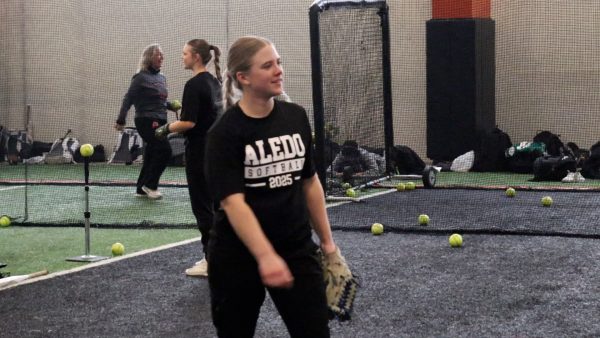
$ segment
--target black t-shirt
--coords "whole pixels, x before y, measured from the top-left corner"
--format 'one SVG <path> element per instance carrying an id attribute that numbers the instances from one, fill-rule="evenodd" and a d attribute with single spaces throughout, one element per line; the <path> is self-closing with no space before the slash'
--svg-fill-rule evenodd
<path id="1" fill-rule="evenodd" d="M 193 129 L 188 130 L 183 134 L 188 138 L 204 137 L 209 129 L 217 118 L 222 108 L 221 85 L 217 79 L 208 72 L 203 72 L 198 74 L 186 82 L 183 93 L 182 104 L 181 121 L 188 121 L 196 123 Z"/>
<path id="2" fill-rule="evenodd" d="M 303 179 L 312 177 L 315 173 L 314 165 L 312 159 L 311 131 L 306 112 L 303 108 L 295 104 L 275 100 L 273 111 L 266 118 L 253 118 L 246 115 L 237 105 L 228 110 L 208 133 L 205 166 L 208 184 L 214 200 L 219 201 L 234 193 L 245 193 L 245 199 L 255 214 L 264 232 L 275 248 L 289 247 L 302 242 L 311 237 L 311 231 L 308 221 L 308 215 L 303 188 Z M 227 218 L 222 210 L 217 213 L 215 227 L 211 233 L 220 246 L 234 247 L 243 245 L 234 232 Z"/>

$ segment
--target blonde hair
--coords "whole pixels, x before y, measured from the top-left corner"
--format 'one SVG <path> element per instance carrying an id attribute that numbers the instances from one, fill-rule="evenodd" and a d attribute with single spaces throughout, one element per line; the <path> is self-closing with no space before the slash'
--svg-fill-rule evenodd
<path id="1" fill-rule="evenodd" d="M 228 52 L 227 67 L 228 70 L 226 76 L 223 93 L 224 111 L 236 104 L 237 100 L 234 100 L 235 94 L 235 90 L 241 90 L 241 87 L 237 80 L 236 74 L 239 72 L 246 72 L 250 70 L 251 66 L 251 61 L 255 54 L 264 47 L 269 45 L 273 45 L 273 43 L 267 39 L 256 36 L 246 36 L 239 39 L 233 43 Z"/>
<path id="2" fill-rule="evenodd" d="M 221 53 L 219 48 L 213 45 L 210 45 L 206 40 L 200 39 L 194 39 L 187 42 L 186 44 L 190 46 L 193 52 L 200 55 L 201 61 L 205 67 L 213 58 L 210 52 L 212 50 L 214 54 L 214 60 L 215 74 L 217 79 L 221 82 L 223 81 L 219 61 Z"/>
<path id="3" fill-rule="evenodd" d="M 145 47 L 144 51 L 142 53 L 139 63 L 138 69 L 137 71 L 139 72 L 143 70 L 148 70 L 152 63 L 152 58 L 156 50 L 160 51 L 162 54 L 162 49 L 160 45 L 156 43 L 149 45 Z"/>

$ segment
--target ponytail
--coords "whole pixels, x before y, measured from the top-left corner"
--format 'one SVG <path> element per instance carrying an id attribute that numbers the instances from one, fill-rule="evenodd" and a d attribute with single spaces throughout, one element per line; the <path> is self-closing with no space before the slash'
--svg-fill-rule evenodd
<path id="1" fill-rule="evenodd" d="M 233 76 L 227 71 L 226 76 L 223 85 L 224 89 L 223 91 L 223 95 L 224 111 L 226 111 L 233 106 L 239 101 L 239 98 L 236 98 L 235 87 Z"/>
<path id="2" fill-rule="evenodd" d="M 270 41 L 264 38 L 253 36 L 248 36 L 237 39 L 229 49 L 227 61 L 227 74 L 224 83 L 223 97 L 224 109 L 226 110 L 234 105 L 242 97 L 243 93 L 235 76 L 239 72 L 245 72 L 249 70 L 251 66 L 251 59 L 262 47 L 273 44 Z"/>
<path id="3" fill-rule="evenodd" d="M 215 45 L 210 45 L 208 49 L 213 50 L 214 55 L 214 59 L 215 73 L 216 77 L 219 82 L 223 83 L 223 79 L 221 73 L 221 69 L 220 64 L 219 62 L 221 53 L 218 47 L 214 46 Z"/>
<path id="4" fill-rule="evenodd" d="M 221 73 L 221 68 L 219 63 L 221 54 L 220 49 L 217 47 L 208 43 L 206 40 L 200 39 L 194 39 L 187 42 L 187 44 L 191 47 L 193 52 L 200 55 L 201 62 L 206 67 L 210 61 L 214 59 L 210 52 L 212 50 L 214 54 L 215 76 L 222 84 L 222 80 L 223 81 Z"/>

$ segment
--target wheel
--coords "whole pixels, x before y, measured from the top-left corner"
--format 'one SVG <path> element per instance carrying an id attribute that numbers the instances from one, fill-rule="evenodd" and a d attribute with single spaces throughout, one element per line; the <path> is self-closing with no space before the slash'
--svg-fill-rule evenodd
<path id="1" fill-rule="evenodd" d="M 426 166 L 423 171 L 422 178 L 423 183 L 424 187 L 429 189 L 434 188 L 435 184 L 436 184 L 437 172 L 434 168 L 430 166 Z"/>

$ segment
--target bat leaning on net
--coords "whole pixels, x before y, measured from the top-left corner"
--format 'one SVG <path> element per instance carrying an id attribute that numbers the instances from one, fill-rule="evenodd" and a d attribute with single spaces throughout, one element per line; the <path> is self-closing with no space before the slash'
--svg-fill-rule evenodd
<path id="1" fill-rule="evenodd" d="M 0 278 L 0 288 L 2 288 L 14 285 L 23 281 L 29 279 L 41 276 L 48 274 L 48 270 L 43 270 L 41 271 L 36 272 L 29 274 L 23 275 L 19 275 L 2 278 Z"/>
<path id="2" fill-rule="evenodd" d="M 358 286 L 358 282 L 350 270 L 344 258 L 341 253 L 338 247 L 334 252 L 327 254 L 321 253 L 321 257 L 325 283 L 326 287 L 326 291 L 327 303 L 331 318 L 336 318 L 341 321 L 349 320 L 351 315 Z"/>

